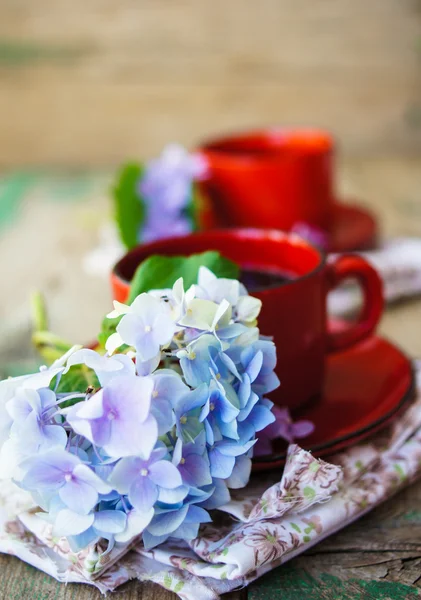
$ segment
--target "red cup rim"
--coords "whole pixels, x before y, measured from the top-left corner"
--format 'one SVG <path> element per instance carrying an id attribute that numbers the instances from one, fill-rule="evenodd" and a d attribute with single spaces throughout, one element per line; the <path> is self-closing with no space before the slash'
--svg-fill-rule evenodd
<path id="1" fill-rule="evenodd" d="M 288 158 L 293 159 L 300 156 L 322 156 L 334 152 L 334 141 L 331 135 L 323 129 L 307 127 L 298 128 L 278 127 L 272 127 L 243 132 L 235 133 L 207 140 L 199 147 L 199 151 L 215 160 L 224 160 L 224 167 L 228 161 L 235 166 L 249 165 L 250 162 L 257 163 L 272 161 Z"/>
<path id="2" fill-rule="evenodd" d="M 316 265 L 304 274 L 299 274 L 281 287 L 295 285 L 306 279 L 315 275 L 325 267 L 328 255 L 323 251 L 295 233 L 283 232 L 279 230 L 271 230 L 247 228 L 236 229 L 217 229 L 189 234 L 185 236 L 164 238 L 147 244 L 139 245 L 129 251 L 114 265 L 111 275 L 112 279 L 118 280 L 120 284 L 130 287 L 131 280 L 137 267 L 149 256 L 156 254 L 165 254 L 165 248 L 174 242 L 174 247 L 181 246 L 192 239 L 203 239 L 223 236 L 229 239 L 242 238 L 257 238 L 269 240 L 274 242 L 288 240 L 294 245 L 308 248 L 317 255 L 318 261 Z M 189 254 L 180 250 L 171 255 L 184 254 Z M 275 287 L 260 291 L 260 295 L 266 291 L 273 291 Z M 212 246 L 209 246 L 208 250 L 212 250 Z M 190 254 L 195 253 L 194 248 Z"/>

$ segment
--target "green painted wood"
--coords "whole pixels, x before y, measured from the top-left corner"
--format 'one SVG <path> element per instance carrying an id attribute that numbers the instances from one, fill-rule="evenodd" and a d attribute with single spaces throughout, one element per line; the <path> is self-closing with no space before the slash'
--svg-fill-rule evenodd
<path id="1" fill-rule="evenodd" d="M 265 576 L 249 589 L 248 600 L 378 600 L 415 600 L 420 598 L 418 591 L 411 586 L 401 583 L 382 581 L 367 581 L 355 579 L 343 580 L 330 574 L 322 573 L 317 577 L 313 577 L 303 569 L 299 569 L 286 565 Z"/>
<path id="2" fill-rule="evenodd" d="M 26 192 L 34 182 L 34 175 L 27 172 L 17 172 L 0 180 L 0 227 L 11 224 L 16 217 L 23 199 Z"/>

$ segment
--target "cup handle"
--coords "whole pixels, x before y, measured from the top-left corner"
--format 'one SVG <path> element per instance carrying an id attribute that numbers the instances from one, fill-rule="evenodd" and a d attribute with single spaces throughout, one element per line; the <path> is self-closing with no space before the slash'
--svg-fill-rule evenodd
<path id="1" fill-rule="evenodd" d="M 383 284 L 376 270 L 363 258 L 355 255 L 341 255 L 328 265 L 328 279 L 329 291 L 335 288 L 344 280 L 350 278 L 356 279 L 362 289 L 364 296 L 363 306 L 356 323 L 340 331 L 328 331 L 327 348 L 328 352 L 333 352 L 343 350 L 368 337 L 375 329 L 382 315 L 384 302 L 383 295 Z"/>

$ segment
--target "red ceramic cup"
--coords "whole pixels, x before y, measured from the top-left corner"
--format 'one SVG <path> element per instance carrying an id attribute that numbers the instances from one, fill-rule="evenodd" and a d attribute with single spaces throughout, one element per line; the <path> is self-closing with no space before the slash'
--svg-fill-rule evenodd
<path id="1" fill-rule="evenodd" d="M 114 298 L 122 302 L 127 300 L 130 282 L 137 267 L 146 258 L 153 254 L 176 255 L 187 255 L 208 250 L 216 250 L 245 269 L 268 272 L 293 277 L 285 283 L 250 293 L 262 300 L 262 309 L 259 318 L 259 326 L 262 334 L 273 336 L 277 349 L 278 361 L 276 371 L 281 381 L 281 387 L 270 396 L 277 404 L 294 409 L 319 396 L 322 391 L 326 353 L 345 350 L 371 335 L 379 320 L 383 309 L 382 283 L 375 270 L 362 258 L 352 255 L 343 255 L 328 263 L 323 253 L 296 235 L 277 231 L 252 229 L 234 230 L 225 229 L 198 233 L 183 237 L 165 239 L 137 247 L 124 256 L 116 265 L 111 276 Z M 364 296 L 364 305 L 357 322 L 339 330 L 332 331 L 327 322 L 326 299 L 329 291 L 347 278 L 355 278 L 361 286 Z"/>
<path id="2" fill-rule="evenodd" d="M 220 138 L 205 143 L 198 149 L 208 163 L 208 177 L 199 184 L 206 199 L 206 214 L 202 220 L 202 227 L 251 227 L 274 228 L 289 231 L 296 223 L 303 223 L 328 232 L 331 224 L 334 201 L 333 178 L 333 165 L 334 147 L 332 137 L 324 130 L 308 129 L 283 129 L 277 128 Z"/>

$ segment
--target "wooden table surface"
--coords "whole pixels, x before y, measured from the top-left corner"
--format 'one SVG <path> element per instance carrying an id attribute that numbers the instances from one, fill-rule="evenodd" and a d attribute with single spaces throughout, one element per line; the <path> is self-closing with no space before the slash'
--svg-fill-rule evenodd
<path id="1" fill-rule="evenodd" d="M 4 177 L 0 183 L 0 280 L 5 284 L 0 302 L 0 368 L 2 372 L 16 372 L 21 364 L 27 365 L 34 359 L 28 343 L 29 319 L 27 296 L 29 290 L 38 287 L 46 292 L 55 331 L 76 341 L 84 341 L 94 334 L 101 316 L 108 310 L 110 299 L 106 280 L 85 275 L 81 266 L 82 255 L 97 244 L 97 215 L 107 212 L 106 190 L 108 174 L 51 175 L 18 172 Z M 323 542 L 308 552 L 260 579 L 247 589 L 230 595 L 231 599 L 334 600 L 411 600 L 421 596 L 421 482 L 408 488 L 356 523 Z M 356 197 L 380 214 L 384 234 L 421 236 L 421 159 L 356 159 L 343 162 L 340 172 L 341 194 Z M 65 586 L 15 558 L 0 555 L 0 600 L 95 600 L 100 598 L 100 593 L 88 586 L 72 584 Z M 388 309 L 380 330 L 413 356 L 421 356 L 421 301 L 415 299 Z M 156 586 L 131 581 L 114 593 L 115 599 L 170 600 L 175 595 Z"/>

